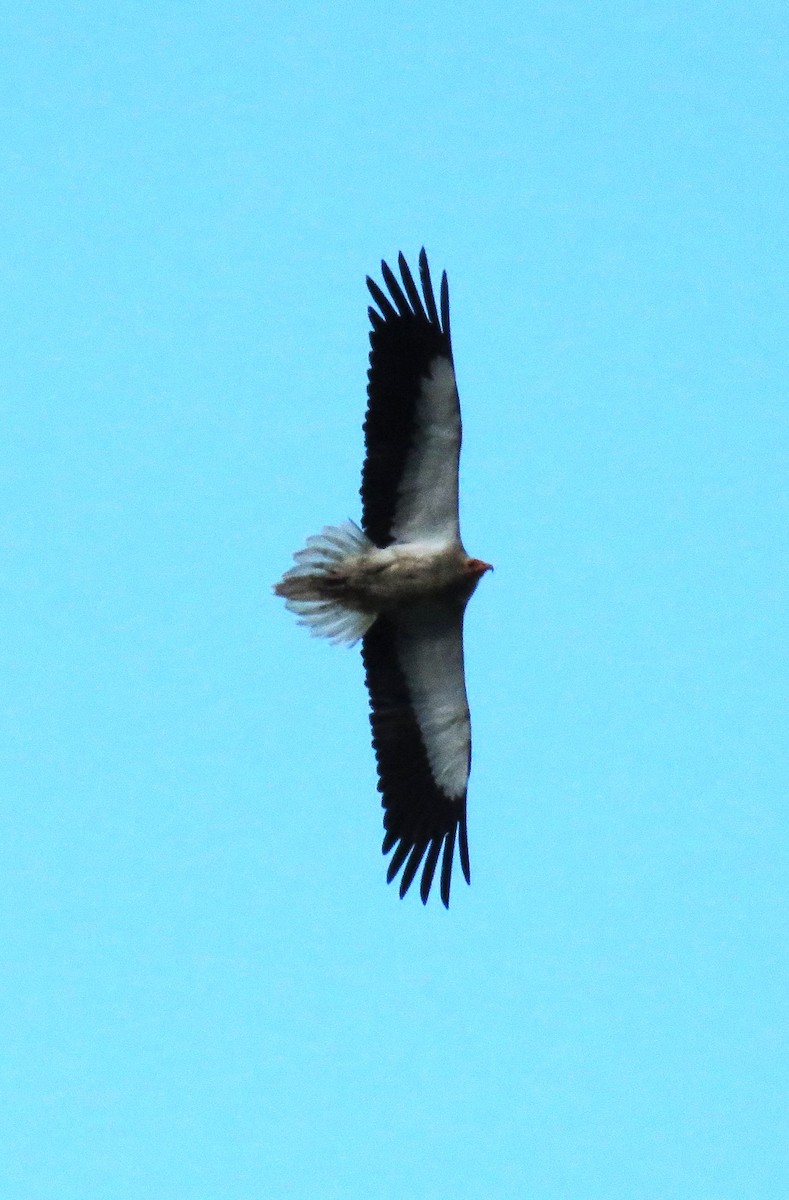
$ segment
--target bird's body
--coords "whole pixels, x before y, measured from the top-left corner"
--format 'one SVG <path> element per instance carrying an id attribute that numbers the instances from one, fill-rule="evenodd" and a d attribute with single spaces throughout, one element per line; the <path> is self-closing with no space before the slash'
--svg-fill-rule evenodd
<path id="1" fill-rule="evenodd" d="M 456 592 L 466 598 L 488 565 L 467 557 L 460 544 L 394 543 L 384 548 L 372 546 L 367 550 L 349 555 L 324 573 L 286 575 L 275 588 L 276 594 L 292 601 L 329 601 L 367 613 L 390 613 L 428 595 L 449 597 Z"/>
<path id="2" fill-rule="evenodd" d="M 424 249 L 420 256 L 421 296 L 403 256 L 399 255 L 402 288 L 385 262 L 381 269 L 392 300 L 368 277 L 368 287 L 379 310 L 369 308 L 372 331 L 365 434 L 367 451 L 362 480 L 363 530 L 350 521 L 310 538 L 274 590 L 314 633 L 348 645 L 361 639 L 371 710 L 371 724 L 385 814 L 384 853 L 394 850 L 386 878 L 390 880 L 403 868 L 399 894 L 404 895 L 422 863 L 421 897 L 426 902 L 442 847 L 441 897 L 448 906 L 452 863 L 457 838 L 463 873 L 470 880 L 466 825 L 466 795 L 471 753 L 470 721 L 464 681 L 462 630 L 465 607 L 488 564 L 468 556 L 460 539 L 458 512 L 458 465 L 461 436 L 460 414 L 450 342 L 447 280 L 443 275 L 439 315 Z"/>

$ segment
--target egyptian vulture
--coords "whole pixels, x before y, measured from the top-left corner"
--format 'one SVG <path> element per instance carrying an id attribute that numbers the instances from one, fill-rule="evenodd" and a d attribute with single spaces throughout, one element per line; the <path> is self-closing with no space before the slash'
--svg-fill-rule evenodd
<path id="1" fill-rule="evenodd" d="M 366 283 L 376 307 L 368 308 L 371 326 L 365 433 L 366 454 L 361 481 L 362 522 L 326 527 L 294 555 L 295 564 L 273 588 L 312 633 L 349 646 L 361 640 L 384 820 L 383 853 L 391 854 L 386 881 L 390 882 L 402 871 L 399 892 L 405 895 L 421 866 L 421 901 L 426 902 L 440 857 L 440 898 L 448 908 L 455 844 L 464 876 L 470 882 L 466 805 L 471 755 L 471 733 L 463 664 L 463 619 L 466 605 L 489 564 L 466 554 L 459 532 L 458 485 L 461 420 L 451 346 L 447 273 L 443 273 L 437 306 L 424 248 L 419 255 L 420 291 L 402 254 L 398 258 L 402 284 L 384 261 L 381 268 L 388 295 L 369 276 Z"/>

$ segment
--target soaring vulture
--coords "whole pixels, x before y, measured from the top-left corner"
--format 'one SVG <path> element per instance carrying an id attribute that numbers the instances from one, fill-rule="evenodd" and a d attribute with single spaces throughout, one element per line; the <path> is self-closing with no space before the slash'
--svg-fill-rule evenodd
<path id="1" fill-rule="evenodd" d="M 420 896 L 426 902 L 440 857 L 440 898 L 448 908 L 455 843 L 466 882 L 470 882 L 466 803 L 471 754 L 471 732 L 463 665 L 463 620 L 466 604 L 489 565 L 466 554 L 459 533 L 458 484 L 461 421 L 451 347 L 447 275 L 443 273 L 437 306 L 424 248 L 419 255 L 420 291 L 402 254 L 398 258 L 402 285 L 384 261 L 381 270 L 389 296 L 369 276 L 366 283 L 376 307 L 368 309 L 371 325 L 365 433 L 366 453 L 361 482 L 362 528 L 350 521 L 310 538 L 274 591 L 314 634 L 351 646 L 361 639 L 384 819 L 383 854 L 393 853 L 386 872 L 388 883 L 402 870 L 399 893 L 404 896 L 422 865 Z"/>

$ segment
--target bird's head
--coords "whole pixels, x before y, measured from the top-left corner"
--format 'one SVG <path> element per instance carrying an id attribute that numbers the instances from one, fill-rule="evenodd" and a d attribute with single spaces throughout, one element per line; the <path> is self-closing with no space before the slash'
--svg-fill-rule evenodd
<path id="1" fill-rule="evenodd" d="M 476 582 L 488 571 L 492 571 L 494 566 L 477 558 L 467 558 L 465 566 L 465 570 L 466 574 L 469 578 L 473 578 Z"/>

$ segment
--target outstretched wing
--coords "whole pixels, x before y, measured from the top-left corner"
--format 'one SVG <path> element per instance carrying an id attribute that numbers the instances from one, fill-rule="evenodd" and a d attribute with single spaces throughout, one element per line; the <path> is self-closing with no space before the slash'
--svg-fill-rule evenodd
<path id="1" fill-rule="evenodd" d="M 380 616 L 364 637 L 362 651 L 371 706 L 370 717 L 384 811 L 384 854 L 394 850 L 386 875 L 389 883 L 403 867 L 399 895 L 404 896 L 423 862 L 420 894 L 426 903 L 438 861 L 441 855 L 440 889 L 442 902 L 448 907 L 454 850 L 457 839 L 461 866 L 467 883 L 470 879 L 466 821 L 466 799 L 471 750 L 470 719 L 465 687 L 462 638 L 464 602 L 423 601 L 394 616 Z"/>
<path id="2" fill-rule="evenodd" d="M 389 296 L 368 276 L 367 285 L 377 308 L 368 308 L 372 328 L 365 435 L 366 455 L 362 477 L 363 529 L 380 548 L 395 542 L 421 541 L 458 542 L 458 467 L 461 439 L 460 411 L 451 348 L 447 276 L 442 274 L 439 313 L 424 247 L 419 256 L 420 292 L 401 252 L 398 260 L 403 286 L 384 261 L 381 268 Z"/>

